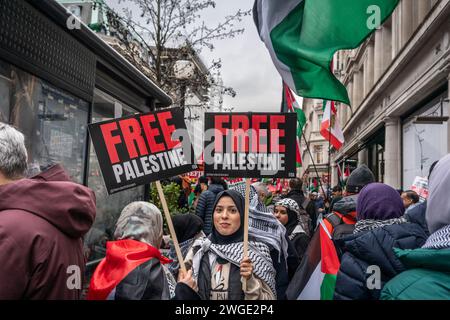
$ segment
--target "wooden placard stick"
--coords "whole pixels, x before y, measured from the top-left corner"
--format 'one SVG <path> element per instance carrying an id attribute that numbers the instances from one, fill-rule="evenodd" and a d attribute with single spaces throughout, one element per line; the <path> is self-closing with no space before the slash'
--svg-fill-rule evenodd
<path id="1" fill-rule="evenodd" d="M 246 178 L 245 197 L 244 221 L 244 228 L 243 255 L 244 259 L 248 257 L 248 241 L 249 219 L 249 207 L 250 185 L 250 178 Z M 243 292 L 244 291 L 245 293 L 247 286 L 247 282 L 245 278 L 242 285 Z"/>
<path id="2" fill-rule="evenodd" d="M 156 185 L 159 196 L 163 209 L 164 212 L 171 237 L 172 238 L 176 253 L 178 259 L 179 265 L 183 273 L 186 274 L 186 268 L 184 263 L 184 259 L 182 255 L 172 221 L 166 200 L 163 191 L 160 181 L 158 181 L 160 180 L 156 181 Z"/>

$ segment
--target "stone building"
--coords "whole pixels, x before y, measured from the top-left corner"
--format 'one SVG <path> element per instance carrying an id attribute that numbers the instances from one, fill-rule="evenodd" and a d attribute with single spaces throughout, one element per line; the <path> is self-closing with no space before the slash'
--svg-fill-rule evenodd
<path id="1" fill-rule="evenodd" d="M 396 188 L 410 188 L 415 176 L 427 176 L 430 165 L 444 155 L 450 152 L 450 127 L 448 123 L 449 108 L 450 58 L 450 0 L 401 0 L 391 17 L 357 49 L 337 52 L 334 59 L 334 73 L 346 85 L 353 107 L 337 104 L 338 111 L 346 142 L 339 152 L 332 152 L 332 183 L 337 184 L 337 166 L 343 168 L 346 163 L 365 163 L 372 169 L 378 181 L 386 183 Z"/>
<path id="2" fill-rule="evenodd" d="M 325 190 L 328 185 L 328 173 L 329 144 L 320 133 L 320 129 L 323 116 L 323 101 L 315 99 L 303 99 L 303 108 L 307 121 L 303 130 L 304 134 L 304 138 L 301 139 L 301 147 L 302 166 L 299 170 L 298 176 L 304 178 L 304 191 L 319 188 L 320 184 L 323 184 Z M 308 147 L 304 140 L 308 141 Z"/>

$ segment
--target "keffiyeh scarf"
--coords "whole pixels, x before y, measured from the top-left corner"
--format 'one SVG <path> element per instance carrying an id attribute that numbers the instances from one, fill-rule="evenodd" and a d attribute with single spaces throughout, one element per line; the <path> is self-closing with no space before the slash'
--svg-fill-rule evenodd
<path id="1" fill-rule="evenodd" d="M 450 248 L 450 225 L 448 225 L 444 227 L 431 234 L 422 248 L 431 249 L 443 249 Z"/>
<path id="2" fill-rule="evenodd" d="M 373 230 L 379 228 L 390 225 L 406 223 L 407 222 L 406 218 L 402 217 L 401 218 L 397 218 L 386 220 L 378 220 L 368 219 L 360 220 L 355 224 L 355 228 L 353 232 L 353 234 L 359 233 L 360 232 Z"/>
<path id="3" fill-rule="evenodd" d="M 239 267 L 243 257 L 243 243 L 239 242 L 223 245 L 214 244 L 207 238 L 200 238 L 194 242 L 193 246 L 192 246 L 194 254 L 192 261 L 193 277 L 197 282 L 202 258 L 205 253 L 210 252 L 222 258 Z M 269 286 L 276 298 L 275 272 L 270 255 L 269 248 L 263 243 L 250 241 L 249 244 L 248 256 L 252 262 L 253 268 L 253 274 L 263 281 Z"/>
<path id="4" fill-rule="evenodd" d="M 258 242 L 262 242 L 277 250 L 279 252 L 278 261 L 281 261 L 281 254 L 282 252 L 286 261 L 288 245 L 285 237 L 286 231 L 285 227 L 281 224 L 267 207 L 260 202 L 257 193 L 252 185 L 250 188 L 249 222 L 249 235 Z M 245 184 L 240 184 L 233 187 L 233 190 L 238 191 L 245 199 Z"/>

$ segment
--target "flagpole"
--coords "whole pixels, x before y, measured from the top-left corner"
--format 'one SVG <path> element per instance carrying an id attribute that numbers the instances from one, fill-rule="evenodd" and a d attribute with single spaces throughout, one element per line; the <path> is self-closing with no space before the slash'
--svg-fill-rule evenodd
<path id="1" fill-rule="evenodd" d="M 329 139 L 328 158 L 328 188 L 326 198 L 328 199 L 331 187 L 331 123 L 331 113 L 332 111 L 330 107 L 330 118 L 329 135 Z"/>
<path id="2" fill-rule="evenodd" d="M 318 173 L 318 171 L 315 164 L 314 159 L 311 152 L 307 141 L 304 132 L 304 130 L 302 130 L 302 136 L 305 142 L 307 149 L 308 152 L 310 156 L 314 169 L 316 173 L 317 177 L 319 177 L 319 181 L 320 185 L 321 188 L 323 193 L 325 194 L 323 187 L 322 182 Z"/>

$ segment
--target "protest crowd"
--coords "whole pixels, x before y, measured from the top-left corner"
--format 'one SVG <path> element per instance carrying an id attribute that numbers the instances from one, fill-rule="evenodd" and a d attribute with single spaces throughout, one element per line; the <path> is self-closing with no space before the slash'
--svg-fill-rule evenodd
<path id="1" fill-rule="evenodd" d="M 95 193 L 87 187 L 72 182 L 62 166 L 56 164 L 31 177 L 27 177 L 27 155 L 24 136 L 13 127 L 0 123 L 0 269 L 0 299 L 180 300 L 284 300 L 330 299 L 341 300 L 450 299 L 450 202 L 447 195 L 450 185 L 450 154 L 436 160 L 428 175 L 428 199 L 422 199 L 412 190 L 396 190 L 390 186 L 376 181 L 370 169 L 364 165 L 358 166 L 342 184 L 334 186 L 324 193 L 321 188 L 308 189 L 300 178 L 291 178 L 284 187 L 277 179 L 253 179 L 247 195 L 244 181 L 202 176 L 195 181 L 186 182 L 185 176 L 175 176 L 171 181 L 179 186 L 178 207 L 186 213 L 173 215 L 173 226 L 177 239 L 176 246 L 165 225 L 162 210 L 154 203 L 143 201 L 129 203 L 120 213 L 113 236 L 106 243 L 106 255 L 88 278 L 85 274 L 86 257 L 83 244 L 84 237 L 92 226 L 96 215 Z M 248 195 L 248 243 L 244 241 L 246 197 Z M 178 259 L 177 248 L 182 253 L 183 266 Z"/>

